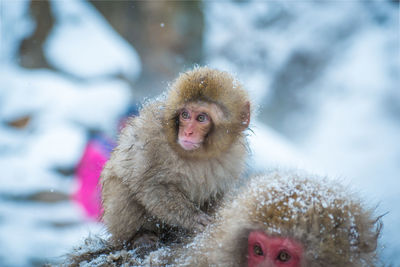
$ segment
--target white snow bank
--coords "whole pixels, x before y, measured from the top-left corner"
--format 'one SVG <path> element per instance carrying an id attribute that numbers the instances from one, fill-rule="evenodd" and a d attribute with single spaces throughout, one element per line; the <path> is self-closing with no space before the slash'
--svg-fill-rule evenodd
<path id="1" fill-rule="evenodd" d="M 0 34 L 1 38 L 0 49 L 0 62 L 9 62 L 14 61 L 21 41 L 23 39 L 30 34 L 31 34 L 34 28 L 34 24 L 28 15 L 29 5 L 30 1 L 26 0 L 21 0 L 17 1 L 0 1 Z"/>
<path id="2" fill-rule="evenodd" d="M 2 223 L 0 229 L 0 262 L 6 266 L 32 266 L 34 261 L 42 262 L 45 257 L 49 263 L 60 263 L 61 257 L 70 251 L 72 247 L 80 244 L 89 231 L 94 234 L 102 233 L 102 225 L 91 223 L 82 224 L 82 216 L 77 206 L 70 202 L 65 202 L 51 205 L 39 203 L 27 204 L 15 203 L 9 202 L 7 203 L 0 201 L 0 211 Z"/>
<path id="3" fill-rule="evenodd" d="M 0 97 L 1 101 L 0 110 L 0 116 L 2 120 L 9 121 L 22 116 L 29 115 L 31 120 L 25 129 L 11 129 L 5 126 L 0 126 L 0 149 L 1 153 L 0 164 L 4 175 L 0 176 L 1 192 L 32 192 L 51 188 L 65 191 L 66 186 L 64 179 L 53 172 L 55 167 L 74 167 L 80 158 L 87 139 L 87 129 L 93 129 L 100 130 L 112 135 L 116 132 L 118 119 L 126 112 L 131 95 L 129 87 L 126 83 L 116 80 L 108 80 L 82 83 L 75 82 L 48 70 L 29 71 L 4 65 L 0 70 Z"/>
<path id="4" fill-rule="evenodd" d="M 51 1 L 52 10 L 55 17 L 55 24 L 45 44 L 45 55 L 49 63 L 57 68 L 74 75 L 75 76 L 85 78 L 92 78 L 107 75 L 114 75 L 121 74 L 132 80 L 136 79 L 140 73 L 141 69 L 139 56 L 132 46 L 114 31 L 111 27 L 96 9 L 88 2 L 77 0 L 71 0 L 67 1 Z"/>
<path id="5" fill-rule="evenodd" d="M 0 86 L 0 94 L 1 98 L 0 117 L 12 119 L 12 118 L 29 114 L 33 114 L 37 124 L 43 125 L 47 122 L 52 123 L 68 121 L 89 128 L 101 130 L 108 132 L 113 132 L 112 127 L 121 115 L 125 112 L 131 98 L 131 92 L 127 83 L 117 80 L 104 79 L 87 82 L 80 82 L 69 79 L 52 71 L 46 70 L 25 70 L 17 67 L 1 66 L 0 73 L 0 79 L 2 82 Z"/>

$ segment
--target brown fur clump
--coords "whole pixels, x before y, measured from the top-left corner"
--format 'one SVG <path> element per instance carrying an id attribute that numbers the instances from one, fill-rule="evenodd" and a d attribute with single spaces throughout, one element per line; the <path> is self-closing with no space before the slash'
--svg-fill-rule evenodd
<path id="1" fill-rule="evenodd" d="M 113 243 L 133 244 L 143 234 L 157 238 L 164 243 L 170 242 L 180 235 L 185 235 L 204 229 L 204 221 L 207 221 L 221 198 L 238 180 L 244 170 L 247 145 L 243 132 L 247 126 L 243 127 L 241 116 L 245 119 L 249 114 L 242 114 L 244 109 L 248 111 L 249 100 L 246 93 L 228 73 L 206 68 L 197 68 L 181 75 L 170 87 L 167 96 L 144 104 L 139 116 L 129 120 L 126 126 L 121 132 L 117 146 L 106 164 L 101 176 L 104 213 L 103 220 L 112 237 Z M 209 103 L 216 104 L 223 112 L 223 116 L 217 116 L 214 111 L 210 110 L 213 126 L 202 147 L 193 151 L 182 150 L 176 143 L 178 128 L 177 114 L 185 104 L 190 102 Z"/>

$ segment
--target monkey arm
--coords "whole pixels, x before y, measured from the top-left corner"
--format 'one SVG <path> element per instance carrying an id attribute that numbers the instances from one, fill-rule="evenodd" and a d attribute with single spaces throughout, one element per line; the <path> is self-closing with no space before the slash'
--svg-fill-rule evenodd
<path id="1" fill-rule="evenodd" d="M 141 190 L 136 192 L 136 197 L 149 213 L 164 222 L 170 225 L 179 226 L 191 230 L 202 230 L 211 220 L 211 218 L 194 205 L 177 185 L 165 182 L 163 183 L 152 184 L 145 186 L 141 186 Z"/>

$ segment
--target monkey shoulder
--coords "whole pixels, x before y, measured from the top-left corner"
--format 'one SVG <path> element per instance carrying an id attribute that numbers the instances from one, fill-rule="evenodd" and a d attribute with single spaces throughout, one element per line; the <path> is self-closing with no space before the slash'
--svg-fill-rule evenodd
<path id="1" fill-rule="evenodd" d="M 129 119 L 125 128 L 121 132 L 119 140 L 119 146 L 135 146 L 141 148 L 141 146 L 148 143 L 161 142 L 165 142 L 165 138 L 163 138 L 162 122 L 164 106 L 163 102 L 155 101 L 146 105 L 141 108 L 139 116 L 133 117 Z"/>

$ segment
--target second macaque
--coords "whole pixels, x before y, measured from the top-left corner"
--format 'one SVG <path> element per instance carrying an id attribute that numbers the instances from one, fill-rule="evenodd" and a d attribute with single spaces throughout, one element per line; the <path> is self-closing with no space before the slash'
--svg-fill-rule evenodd
<path id="1" fill-rule="evenodd" d="M 133 244 L 138 243 L 151 243 L 168 238 L 173 229 L 181 229 L 190 232 L 202 230 L 211 221 L 210 214 L 218 201 L 236 182 L 244 169 L 247 146 L 243 131 L 248 128 L 250 120 L 250 104 L 248 94 L 237 81 L 228 73 L 206 68 L 195 68 L 194 70 L 181 74 L 171 86 L 167 95 L 144 105 L 139 116 L 131 119 L 121 133 L 117 147 L 113 152 L 102 173 L 102 194 L 104 210 L 103 220 L 112 236 L 113 243 Z"/>
<path id="2" fill-rule="evenodd" d="M 380 218 L 373 215 L 373 211 L 364 206 L 363 203 L 341 185 L 322 177 L 290 172 L 275 172 L 270 174 L 256 177 L 233 199 L 226 199 L 217 213 L 215 222 L 204 231 L 193 238 L 188 238 L 184 243 L 165 246 L 153 252 L 143 259 L 137 254 L 137 250 L 116 249 L 100 239 L 88 239 L 84 245 L 72 253 L 67 261 L 72 266 L 79 266 L 84 262 L 92 266 L 120 266 L 124 265 L 135 266 L 194 266 L 205 267 L 212 266 L 285 267 L 344 267 L 379 266 L 377 251 L 377 243 L 381 228 Z"/>
<path id="3" fill-rule="evenodd" d="M 253 178 L 251 183 L 232 201 L 228 201 L 216 216 L 216 222 L 193 239 L 189 244 L 166 247 L 152 253 L 143 261 L 139 261 L 134 256 L 128 261 L 140 263 L 140 266 L 236 266 L 261 267 L 354 267 L 379 265 L 377 254 L 377 242 L 382 225 L 379 218 L 374 216 L 372 210 L 364 207 L 361 201 L 351 194 L 341 185 L 322 177 L 286 172 L 275 172 L 270 174 Z"/>

